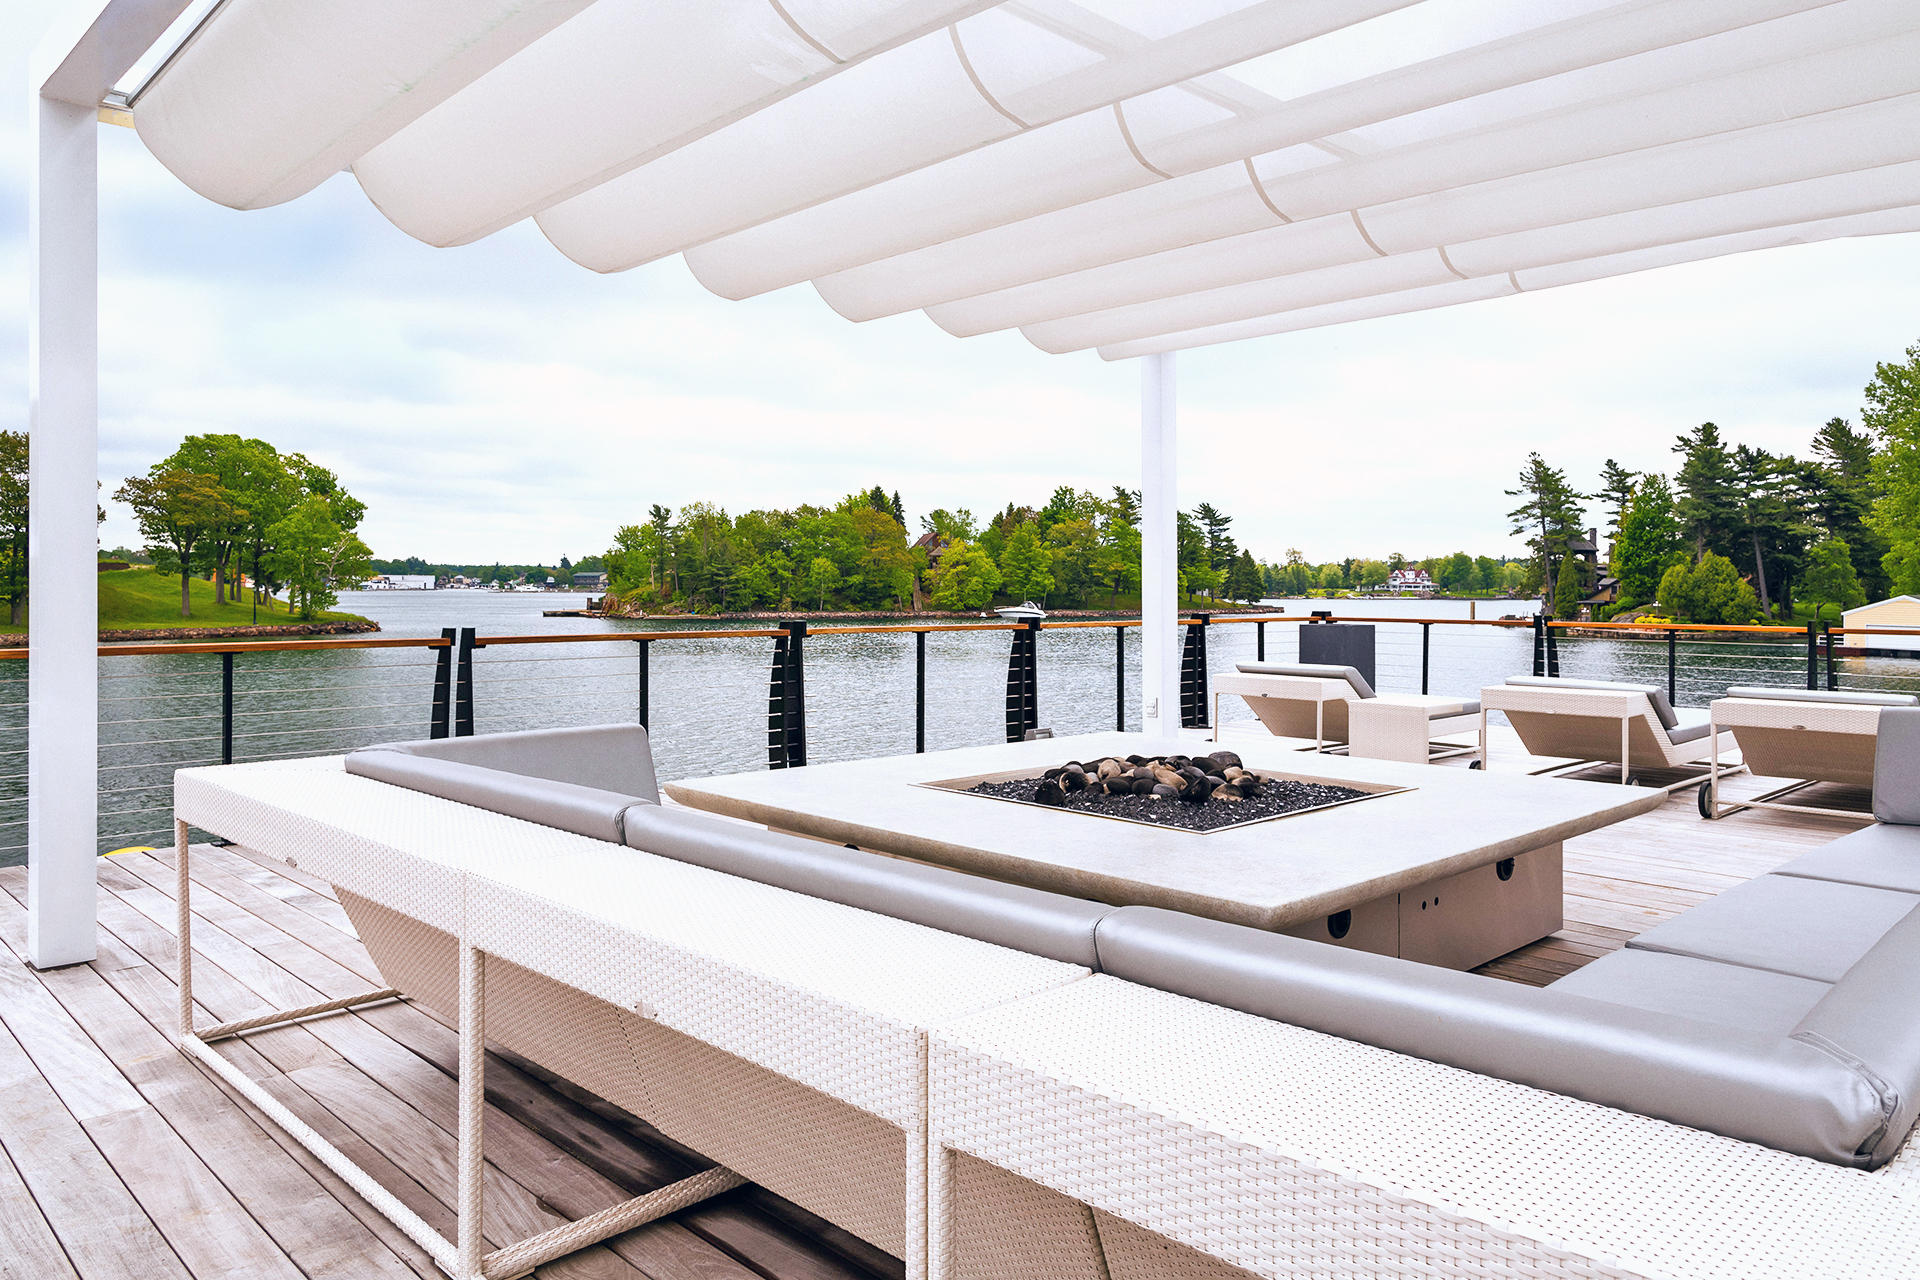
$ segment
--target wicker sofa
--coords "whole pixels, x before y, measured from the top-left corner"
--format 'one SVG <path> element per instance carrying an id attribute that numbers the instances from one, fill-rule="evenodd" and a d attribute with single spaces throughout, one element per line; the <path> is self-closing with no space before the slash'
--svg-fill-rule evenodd
<path id="1" fill-rule="evenodd" d="M 1106 1275 L 1286 1273 L 1301 1262 L 1300 1241 L 1243 1249 L 1313 1203 L 1346 1215 L 1354 1178 L 1315 1160 L 1313 1131 L 1275 1133 L 1295 1171 L 1159 1217 L 1109 1193 L 1173 1174 L 1192 1144 L 1160 1160 L 1086 1141 L 1081 1119 L 1108 1104 L 1085 1066 L 1057 1079 L 995 1039 L 1032 1013 L 1087 1036 L 1062 1051 L 1101 1064 L 1182 1060 L 1206 1079 L 1180 1080 L 1186 1117 L 1220 1143 L 1197 1101 L 1266 1116 L 1320 1093 L 1337 1110 L 1354 1092 L 1339 1058 L 1405 1096 L 1406 1140 L 1444 1151 L 1426 1095 L 1458 1095 L 1461 1124 L 1493 1104 L 1633 1133 L 1678 1161 L 1743 1150 L 1818 1180 L 1885 1166 L 1903 1148 L 1920 1104 L 1920 1026 L 1905 987 L 1920 941 L 1920 808 L 1920 791 L 1920 709 L 1882 725 L 1882 822 L 1699 907 L 1543 991 L 1149 908 L 1111 908 L 658 806 L 643 730 L 627 725 L 385 746 L 330 762 L 182 770 L 177 790 L 181 818 L 330 877 L 390 984 L 448 1015 L 457 1007 L 457 947 L 489 954 L 488 1034 L 906 1261 L 912 1275 Z M 1376 1246 L 1361 1274 L 1481 1274 L 1446 1262 L 1457 1244 L 1418 1234 Z M 1485 1218 L 1497 1219 L 1502 1274 L 1546 1247 L 1494 1182 Z M 1208 1035 L 1277 1052 L 1268 1075 L 1219 1073 L 1192 1056 Z M 1042 1095 L 1067 1109 L 1047 1119 L 1027 1114 Z M 981 1111 L 980 1089 L 1014 1091 Z M 1400 1125 L 1375 1098 L 1361 1112 Z"/>

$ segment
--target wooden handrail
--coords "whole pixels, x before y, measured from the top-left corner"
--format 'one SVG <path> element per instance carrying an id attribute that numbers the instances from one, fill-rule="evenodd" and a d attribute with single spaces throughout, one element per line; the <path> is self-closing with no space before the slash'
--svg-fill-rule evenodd
<path id="1" fill-rule="evenodd" d="M 576 643 L 693 638 L 775 637 L 786 633 L 778 629 L 728 629 L 724 630 L 678 630 L 674 631 L 528 635 L 512 636 L 475 636 L 475 647 L 552 643 Z"/>
<path id="2" fill-rule="evenodd" d="M 240 653 L 363 648 L 401 648 L 405 647 L 438 648 L 449 647 L 451 642 L 442 637 L 422 638 L 383 637 L 260 641 L 237 641 L 114 643 L 97 645 L 97 656 L 157 656 L 188 653 Z M 0 659 L 23 659 L 29 656 L 28 646 L 0 648 Z"/>

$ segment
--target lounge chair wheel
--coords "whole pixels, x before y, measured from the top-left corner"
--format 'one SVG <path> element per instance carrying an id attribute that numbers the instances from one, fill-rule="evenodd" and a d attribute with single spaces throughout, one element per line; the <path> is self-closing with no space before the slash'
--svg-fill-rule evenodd
<path id="1" fill-rule="evenodd" d="M 1468 768 L 1471 770 L 1480 770 L 1483 766 L 1483 761 L 1476 759 L 1469 763 Z"/>
<path id="2" fill-rule="evenodd" d="M 1710 784 L 1702 784 L 1698 789 L 1697 798 L 1698 808 L 1702 819 L 1713 820 L 1718 816 L 1715 811 L 1717 807 Z"/>

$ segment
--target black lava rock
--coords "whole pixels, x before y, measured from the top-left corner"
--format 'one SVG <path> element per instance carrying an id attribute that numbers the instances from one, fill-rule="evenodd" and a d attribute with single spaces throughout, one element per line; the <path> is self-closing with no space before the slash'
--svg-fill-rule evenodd
<path id="1" fill-rule="evenodd" d="M 1034 793 L 1033 800 L 1037 803 L 1055 807 L 1064 806 L 1066 802 L 1065 793 L 1059 783 L 1051 778 L 1045 778 Z"/>
<path id="2" fill-rule="evenodd" d="M 1078 769 L 1070 769 L 1058 779 L 1064 791 L 1068 793 L 1078 792 L 1086 789 L 1089 784 L 1086 774 Z"/>

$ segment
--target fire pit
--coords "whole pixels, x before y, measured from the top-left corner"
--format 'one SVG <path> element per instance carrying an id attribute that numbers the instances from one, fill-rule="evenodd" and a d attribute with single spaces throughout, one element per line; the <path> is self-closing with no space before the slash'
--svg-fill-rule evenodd
<path id="1" fill-rule="evenodd" d="M 922 784 L 971 795 L 1204 834 L 1353 803 L 1412 788 L 1363 786 L 1273 771 L 1245 769 L 1238 754 L 1222 750 L 1209 755 L 1124 756 L 1072 762 L 1044 770 L 958 779 Z"/>

